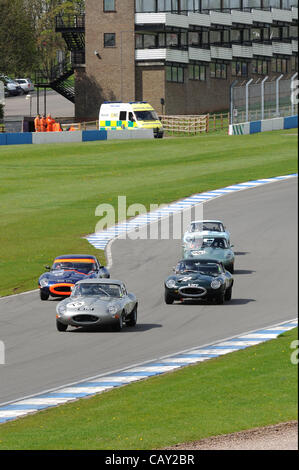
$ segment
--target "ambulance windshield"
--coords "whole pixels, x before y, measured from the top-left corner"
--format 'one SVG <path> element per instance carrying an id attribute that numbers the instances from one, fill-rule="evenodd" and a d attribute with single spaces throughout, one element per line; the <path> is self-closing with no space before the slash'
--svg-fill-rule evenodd
<path id="1" fill-rule="evenodd" d="M 156 121 L 159 119 L 157 113 L 154 111 L 147 110 L 143 111 L 135 111 L 135 115 L 138 121 Z"/>

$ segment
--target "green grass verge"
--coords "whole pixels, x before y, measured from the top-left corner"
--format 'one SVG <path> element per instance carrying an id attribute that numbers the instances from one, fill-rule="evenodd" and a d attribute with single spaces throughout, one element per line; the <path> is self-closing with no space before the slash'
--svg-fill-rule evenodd
<path id="1" fill-rule="evenodd" d="M 43 272 L 44 265 L 51 263 L 55 256 L 70 252 L 97 254 L 104 263 L 104 253 L 94 249 L 82 236 L 93 233 L 98 220 L 95 216 L 95 208 L 102 203 L 110 203 L 116 207 L 118 195 L 126 195 L 128 204 L 141 203 L 149 209 L 151 203 L 167 203 L 192 194 L 258 178 L 269 177 L 297 172 L 297 137 L 289 135 L 291 131 L 278 131 L 246 136 L 207 135 L 197 137 L 160 139 L 151 141 L 99 142 L 69 144 L 10 146 L 0 148 L 0 197 L 1 219 L 0 268 L 0 296 L 37 288 L 37 277 Z"/>
<path id="2" fill-rule="evenodd" d="M 88 399 L 81 400 L 4 424 L 0 425 L 0 449 L 18 450 L 25 449 L 29 450 L 74 449 L 82 450 L 101 449 L 135 449 L 158 449 L 179 443 L 197 440 L 204 438 L 297 419 L 297 366 L 291 363 L 291 344 L 297 337 L 297 328 L 282 335 L 277 339 L 192 366 L 186 367 L 178 371 L 119 388 Z"/>

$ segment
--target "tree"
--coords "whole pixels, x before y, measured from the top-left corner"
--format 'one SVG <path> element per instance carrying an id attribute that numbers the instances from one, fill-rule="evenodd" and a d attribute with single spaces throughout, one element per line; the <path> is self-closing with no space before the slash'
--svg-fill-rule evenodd
<path id="1" fill-rule="evenodd" d="M 0 73 L 11 76 L 32 76 L 34 70 L 42 70 L 46 75 L 57 61 L 57 57 L 59 50 L 63 54 L 67 54 L 67 49 L 63 39 L 60 34 L 55 32 L 55 16 L 62 14 L 80 14 L 84 10 L 85 0 L 0 0 Z"/>
<path id="2" fill-rule="evenodd" d="M 31 16 L 25 8 L 25 0 L 0 0 L 0 73 L 7 75 L 15 76 L 28 75 L 34 66 L 35 62 L 36 47 L 36 43 L 34 27 Z"/>
<path id="3" fill-rule="evenodd" d="M 84 10 L 85 4 L 85 0 L 25 0 L 31 12 L 32 18 L 35 24 L 36 40 L 37 52 L 40 69 L 44 75 L 49 76 L 51 69 L 58 61 L 58 55 L 66 56 L 68 53 L 66 45 L 60 33 L 55 33 L 55 19 L 57 15 L 80 14 Z"/>

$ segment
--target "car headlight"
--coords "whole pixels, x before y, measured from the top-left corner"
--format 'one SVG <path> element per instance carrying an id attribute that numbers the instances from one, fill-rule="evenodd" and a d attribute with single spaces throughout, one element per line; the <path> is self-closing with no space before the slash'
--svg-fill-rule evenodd
<path id="1" fill-rule="evenodd" d="M 57 309 L 58 313 L 61 314 L 62 314 L 66 311 L 67 307 L 66 305 L 59 305 Z"/>
<path id="2" fill-rule="evenodd" d="M 42 279 L 40 282 L 40 286 L 43 287 L 49 286 L 48 285 L 48 279 Z"/>
<path id="3" fill-rule="evenodd" d="M 174 288 L 176 287 L 176 283 L 174 279 L 169 279 L 166 283 L 166 287 L 170 289 Z"/>
<path id="4" fill-rule="evenodd" d="M 218 289 L 221 285 L 221 281 L 218 279 L 216 279 L 212 281 L 211 284 L 212 289 Z"/>
<path id="5" fill-rule="evenodd" d="M 115 315 L 117 313 L 118 309 L 119 308 L 115 305 L 111 305 L 108 307 L 108 311 L 111 315 Z"/>
<path id="6" fill-rule="evenodd" d="M 233 254 L 232 256 L 232 253 L 227 253 L 225 256 L 226 259 L 232 258 Z"/>

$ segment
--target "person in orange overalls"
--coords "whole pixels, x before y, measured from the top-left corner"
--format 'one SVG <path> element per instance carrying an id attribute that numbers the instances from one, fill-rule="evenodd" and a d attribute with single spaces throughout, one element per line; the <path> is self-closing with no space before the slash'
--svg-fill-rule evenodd
<path id="1" fill-rule="evenodd" d="M 47 117 L 47 132 L 49 132 L 53 131 L 53 128 L 55 121 L 51 116 L 51 114 L 48 114 Z"/>
<path id="2" fill-rule="evenodd" d="M 41 131 L 40 114 L 37 114 L 36 118 L 34 120 L 35 132 L 39 132 Z"/>
<path id="3" fill-rule="evenodd" d="M 62 131 L 61 127 L 59 122 L 55 122 L 53 126 L 53 131 L 56 132 Z"/>
<path id="4" fill-rule="evenodd" d="M 46 132 L 47 130 L 47 121 L 45 115 L 42 115 L 42 116 L 40 120 L 40 126 L 41 132 Z"/>

